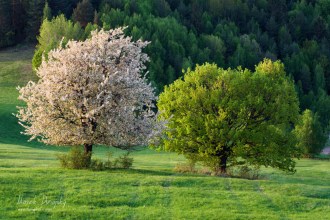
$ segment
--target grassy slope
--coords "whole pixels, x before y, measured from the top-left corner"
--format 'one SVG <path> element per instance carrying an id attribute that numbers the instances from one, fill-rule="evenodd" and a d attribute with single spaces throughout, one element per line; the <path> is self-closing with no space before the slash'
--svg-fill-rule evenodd
<path id="1" fill-rule="evenodd" d="M 0 142 L 5 143 L 20 143 L 25 144 L 27 139 L 26 137 L 17 134 L 17 132 L 21 131 L 16 119 L 12 114 L 16 112 L 16 105 L 22 104 L 17 100 L 18 92 L 15 87 L 25 85 L 27 81 L 31 80 L 36 80 L 36 76 L 32 73 L 31 58 L 33 54 L 33 49 L 29 48 L 22 48 L 18 50 L 8 50 L 0 51 L 0 126 Z"/>
<path id="2" fill-rule="evenodd" d="M 27 143 L 27 138 L 19 135 L 20 128 L 11 113 L 15 112 L 15 106 L 20 103 L 16 100 L 17 94 L 16 85 L 26 83 L 27 79 L 32 77 L 30 62 L 32 50 L 20 50 L 19 52 L 5 51 L 0 51 L 0 219 L 320 219 L 330 219 L 330 165 L 328 161 L 300 160 L 297 167 L 298 172 L 294 175 L 286 175 L 272 169 L 266 169 L 262 170 L 263 180 L 250 180 L 192 175 L 183 175 L 172 172 L 174 165 L 184 159 L 173 154 L 165 153 L 158 153 L 150 150 L 146 150 L 134 153 L 134 170 L 117 170 L 102 172 L 96 172 L 81 170 L 61 170 L 55 158 L 55 154 L 65 150 L 61 148 L 47 147 L 35 142 Z M 100 147 L 94 152 L 97 157 L 102 158 L 109 149 Z M 122 152 L 112 149 L 117 155 Z"/>

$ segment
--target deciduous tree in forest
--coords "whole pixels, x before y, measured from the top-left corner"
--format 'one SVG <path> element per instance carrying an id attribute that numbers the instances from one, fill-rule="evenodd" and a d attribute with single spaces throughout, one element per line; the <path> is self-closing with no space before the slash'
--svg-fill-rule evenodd
<path id="1" fill-rule="evenodd" d="M 44 20 L 40 28 L 40 35 L 38 38 L 38 45 L 36 46 L 36 50 L 32 62 L 34 70 L 40 66 L 42 59 L 42 54 L 47 58 L 49 51 L 59 46 L 63 46 L 70 40 L 81 40 L 84 35 L 84 32 L 79 23 L 74 23 L 71 21 L 66 19 L 63 14 L 56 17 L 51 20 Z"/>
<path id="2" fill-rule="evenodd" d="M 324 145 L 328 137 L 328 135 L 323 131 L 320 121 L 319 123 L 319 118 L 318 113 L 314 114 L 311 110 L 307 109 L 303 113 L 300 119 L 300 123 L 296 126 L 295 131 L 296 134 L 298 139 L 298 144 L 301 149 L 303 153 L 306 157 L 310 157 L 312 156 L 320 153 L 324 147 Z"/>

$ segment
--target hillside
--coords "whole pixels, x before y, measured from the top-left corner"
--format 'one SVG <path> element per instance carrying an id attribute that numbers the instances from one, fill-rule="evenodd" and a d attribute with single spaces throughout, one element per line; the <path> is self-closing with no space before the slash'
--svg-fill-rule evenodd
<path id="1" fill-rule="evenodd" d="M 206 62 L 214 63 L 224 68 L 241 66 L 253 70 L 256 65 L 265 58 L 280 60 L 284 63 L 287 74 L 294 79 L 300 103 L 301 112 L 307 109 L 312 110 L 318 117 L 318 121 L 322 127 L 320 135 L 328 136 L 329 131 L 328 127 L 330 120 L 330 28 L 330 5 L 328 0 L 237 0 L 233 1 L 229 0 L 142 0 L 138 1 L 120 0 L 91 0 L 83 2 L 77 0 L 61 1 L 49 0 L 47 6 L 45 0 L 31 1 L 1 1 L 0 8 L 0 21 L 5 25 L 0 25 L 0 48 L 26 42 L 39 43 L 34 57 L 34 66 L 40 65 L 42 52 L 47 52 L 58 45 L 63 36 L 67 39 L 83 40 L 87 38 L 91 31 L 97 28 L 109 29 L 127 25 L 126 33 L 136 40 L 141 38 L 151 42 L 145 50 L 150 57 L 148 78 L 159 94 L 164 87 L 183 75 L 183 69 L 194 68 L 196 64 L 200 65 Z M 47 17 L 48 21 L 43 19 Z"/>
<path id="2" fill-rule="evenodd" d="M 24 144 L 27 142 L 27 138 L 22 135 L 19 135 L 21 128 L 18 124 L 17 120 L 13 114 L 16 112 L 16 106 L 20 103 L 17 99 L 18 95 L 18 91 L 16 89 L 17 86 L 22 86 L 26 84 L 29 80 L 36 80 L 36 75 L 32 71 L 31 61 L 31 57 L 33 54 L 33 47 L 18 47 L 15 49 L 0 50 L 0 125 L 0 143 L 19 143 Z"/>
<path id="3" fill-rule="evenodd" d="M 182 174 L 173 172 L 174 165 L 185 160 L 181 157 L 170 153 L 160 153 L 146 149 L 133 153 L 134 161 L 133 170 L 117 170 L 98 172 L 87 170 L 68 170 L 60 168 L 55 155 L 60 152 L 65 152 L 67 148 L 46 146 L 36 142 L 27 143 L 26 138 L 19 134 L 20 128 L 17 124 L 17 120 L 12 115 L 16 110 L 15 106 L 19 104 L 15 87 L 23 84 L 30 79 L 36 79 L 31 69 L 30 61 L 32 54 L 32 49 L 2 50 L 0 56 L 0 161 L 0 219 L 126 219 L 305 219 L 329 219 L 330 195 L 330 183 L 329 161 L 309 160 L 305 159 L 297 162 L 297 174 L 290 175 L 268 168 L 263 168 L 259 180 L 214 177 L 197 174 Z M 118 150 L 101 147 L 97 147 L 94 156 L 106 160 L 105 154 L 110 150 L 117 155 L 123 154 Z"/>
<path id="4" fill-rule="evenodd" d="M 319 154 L 324 145 L 330 146 L 329 134 L 330 130 L 330 0 L 0 0 L 0 220 L 23 219 L 240 219 L 305 219 L 330 220 L 330 155 Z M 128 66 L 138 61 L 119 58 L 129 56 L 125 49 L 114 48 L 109 54 L 101 52 L 110 41 L 106 35 L 92 50 L 76 50 L 59 58 L 57 71 L 46 71 L 49 80 L 41 87 L 26 91 L 33 100 L 31 109 L 43 110 L 34 114 L 43 125 L 36 124 L 39 135 L 47 130 L 51 131 L 48 138 L 60 137 L 53 144 L 82 144 L 92 149 L 92 161 L 87 150 L 83 156 L 86 165 L 84 169 L 69 169 L 61 167 L 58 156 L 68 152 L 72 147 L 46 145 L 20 133 L 24 130 L 16 118 L 17 107 L 27 104 L 18 100 L 18 87 L 23 86 L 29 81 L 39 81 L 33 69 L 40 67 L 43 55 L 47 61 L 49 51 L 58 47 L 65 47 L 69 40 L 77 40 L 78 49 L 94 30 L 108 30 L 125 26 L 124 35 L 135 41 L 140 40 L 150 42 L 142 51 L 148 55 L 146 83 L 160 98 L 166 88 L 179 78 L 178 87 L 170 90 L 184 92 L 169 94 L 167 99 L 157 101 L 158 110 L 162 110 L 160 105 L 169 106 L 168 118 L 176 114 L 179 123 L 172 123 L 174 134 L 162 134 L 174 141 L 163 148 L 180 154 L 157 151 L 146 146 L 140 147 L 128 155 L 134 159 L 133 166 L 128 169 L 118 168 L 113 160 L 127 153 L 119 148 L 94 145 L 98 143 L 125 148 L 130 145 L 130 136 L 124 138 L 114 132 L 103 132 L 110 128 L 122 132 L 143 134 L 135 118 L 145 119 L 137 106 L 144 110 L 156 101 L 132 101 L 130 108 L 124 99 L 132 94 L 146 96 L 140 83 L 133 91 L 115 78 L 110 78 L 112 72 L 130 82 L 130 78 L 108 68 L 103 63 L 120 66 L 120 60 Z M 282 162 L 290 162 L 290 169 L 295 164 L 296 173 L 288 173 L 265 165 L 285 170 Z M 90 140 L 99 137 L 127 141 L 123 144 Z M 109 161 L 112 154 L 112 165 L 103 170 L 96 166 Z M 104 118 L 110 115 L 108 109 L 118 118 L 118 124 Z M 197 160 L 196 170 L 192 171 L 187 157 Z M 80 55 L 92 57 L 92 65 L 86 63 Z M 62 142 L 70 139 L 70 131 L 79 142 Z M 219 167 L 215 162 L 224 161 L 224 168 L 215 173 Z M 99 60 L 103 69 L 93 70 Z M 272 65 L 256 66 L 263 61 Z M 121 95 L 122 86 L 129 95 Z M 137 66 L 135 77 L 141 79 Z M 221 81 L 223 71 L 229 76 Z M 260 170 L 254 170 L 253 165 L 261 165 Z M 126 111 L 117 110 L 113 106 L 119 106 Z M 129 120 L 122 124 L 124 114 Z M 55 121 L 60 129 L 50 125 Z M 76 125 L 65 127 L 65 122 Z M 192 75 L 191 82 L 184 77 Z M 81 78 L 79 86 L 73 84 Z M 128 118 L 126 108 L 133 117 Z M 191 101 L 188 105 L 180 100 Z M 292 158 L 300 155 L 307 158 Z M 81 161 L 75 156 L 72 161 Z M 52 80 L 62 76 L 63 80 Z M 102 115 L 98 109 L 106 110 Z M 322 153 L 330 152 L 328 147 Z M 142 59 L 138 54 L 133 58 Z M 205 66 L 200 71 L 197 66 Z M 37 105 L 34 100 L 42 100 Z M 70 76 L 73 80 L 65 81 Z M 133 71 L 125 71 L 128 75 Z"/>

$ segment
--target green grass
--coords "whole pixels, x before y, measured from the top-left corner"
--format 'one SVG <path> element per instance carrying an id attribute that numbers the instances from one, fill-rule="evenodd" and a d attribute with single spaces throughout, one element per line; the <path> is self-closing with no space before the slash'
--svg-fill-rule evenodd
<path id="1" fill-rule="evenodd" d="M 21 130 L 21 128 L 18 124 L 16 119 L 13 113 L 16 113 L 16 105 L 22 105 L 22 103 L 17 100 L 18 94 L 16 87 L 25 85 L 29 80 L 36 80 L 37 78 L 32 71 L 31 58 L 33 54 L 33 48 L 25 48 L 18 50 L 8 50 L 0 51 L 0 142 L 5 143 L 11 143 L 16 144 L 18 143 L 26 145 L 32 145 L 29 143 L 27 143 L 28 138 L 18 134 Z"/>
<path id="2" fill-rule="evenodd" d="M 49 149 L 35 148 L 14 145 L 0 144 L 0 185 L 1 211 L 2 219 L 139 219 L 304 219 L 330 219 L 330 179 L 329 162 L 314 160 L 300 160 L 297 167 L 298 172 L 294 175 L 287 175 L 272 169 L 263 169 L 261 180 L 251 180 L 194 175 L 177 174 L 172 171 L 175 164 L 183 159 L 173 154 L 165 153 L 159 153 L 149 150 L 132 153 L 135 160 L 133 170 L 117 170 L 97 172 L 86 170 L 68 170 L 59 168 L 59 164 L 54 155 L 59 151 Z M 102 147 L 96 149 L 99 158 L 109 149 Z M 24 202 L 35 202 L 35 204 L 25 204 L 19 203 L 20 196 Z M 46 196 L 50 204 L 45 203 Z"/>
<path id="3" fill-rule="evenodd" d="M 146 149 L 132 153 L 134 160 L 133 168 L 129 170 L 115 170 L 98 172 L 87 170 L 69 170 L 60 168 L 55 155 L 60 152 L 65 152 L 68 148 L 48 146 L 35 142 L 27 142 L 28 138 L 19 134 L 21 129 L 12 113 L 16 111 L 15 106 L 21 104 L 16 99 L 18 94 L 15 88 L 18 84 L 24 85 L 28 79 L 35 79 L 31 69 L 30 61 L 32 49 L 16 52 L 9 50 L 0 52 L 0 218 L 5 220 L 12 219 L 319 219 L 330 219 L 330 162 L 326 160 L 310 160 L 304 159 L 297 162 L 297 174 L 291 175 L 272 169 L 262 169 L 260 180 L 252 180 L 206 176 L 194 174 L 180 174 L 173 172 L 174 165 L 185 160 L 180 156 L 170 153 L 161 153 Z M 118 155 L 124 152 L 112 148 L 98 147 L 94 149 L 94 156 L 105 160 L 106 151 L 111 151 Z"/>

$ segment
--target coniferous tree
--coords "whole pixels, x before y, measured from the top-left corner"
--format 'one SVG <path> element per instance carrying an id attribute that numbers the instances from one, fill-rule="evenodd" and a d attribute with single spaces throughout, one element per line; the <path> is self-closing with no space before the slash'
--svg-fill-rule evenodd
<path id="1" fill-rule="evenodd" d="M 325 88 L 325 82 L 324 71 L 321 65 L 319 64 L 317 64 L 314 71 L 315 76 L 314 77 L 314 90 L 316 93 L 320 89 L 324 90 Z"/>
<path id="2" fill-rule="evenodd" d="M 94 12 L 93 24 L 98 25 L 99 25 L 99 16 L 96 10 Z"/>
<path id="3" fill-rule="evenodd" d="M 94 15 L 94 11 L 93 6 L 90 2 L 89 0 L 83 0 L 83 1 L 78 3 L 77 7 L 74 9 L 72 17 L 75 22 L 79 22 L 82 27 L 85 27 L 88 23 L 93 21 Z"/>
<path id="4" fill-rule="evenodd" d="M 49 6 L 48 2 L 46 1 L 43 11 L 43 20 L 48 19 L 46 20 L 51 20 L 52 16 L 51 8 Z"/>
<path id="5" fill-rule="evenodd" d="M 27 38 L 28 41 L 36 41 L 36 36 L 39 34 L 39 30 L 43 19 L 43 9 L 45 2 L 44 0 L 31 0 L 29 2 L 27 14 L 28 14 L 28 18 L 26 30 Z"/>
<path id="6" fill-rule="evenodd" d="M 11 0 L 11 19 L 12 31 L 14 32 L 15 36 L 14 38 L 16 42 L 21 42 L 25 37 L 24 30 L 26 14 L 24 8 L 23 1 L 21 0 Z"/>
<path id="7" fill-rule="evenodd" d="M 49 4 L 53 11 L 54 11 L 53 15 L 55 16 L 63 13 L 67 18 L 71 16 L 74 8 L 79 0 L 49 0 Z"/>
<path id="8" fill-rule="evenodd" d="M 10 2 L 6 0 L 0 0 L 0 48 L 6 46 L 10 45 L 14 43 L 14 33 L 12 29 L 11 23 L 10 8 Z"/>

